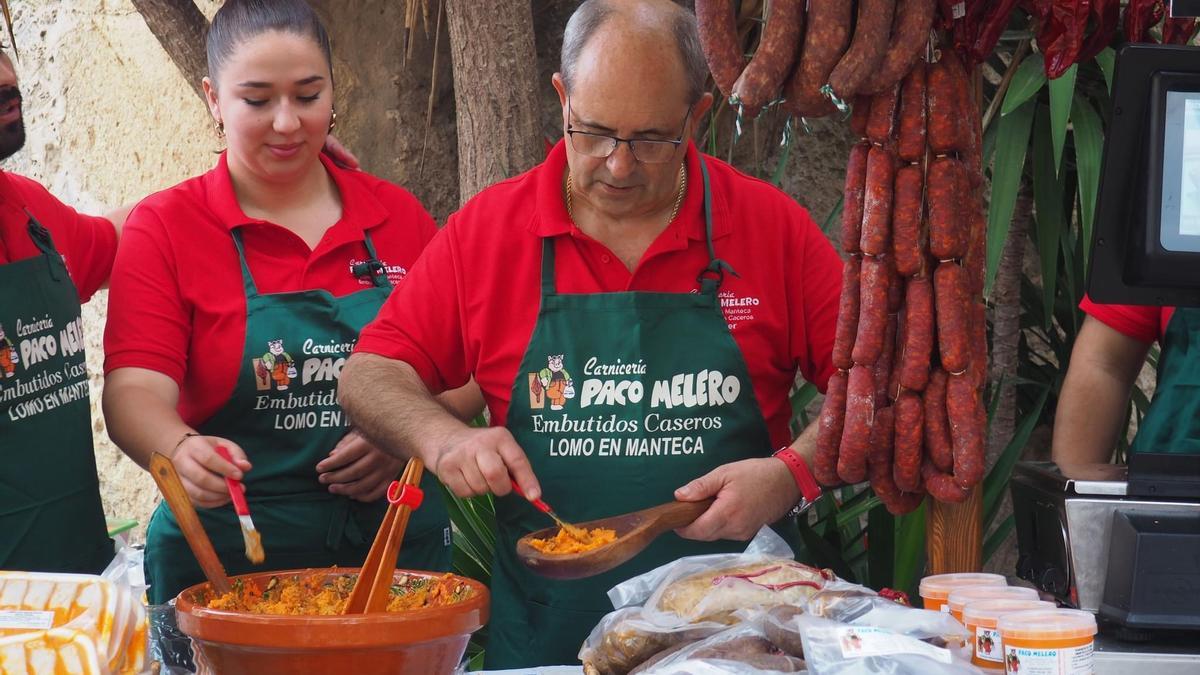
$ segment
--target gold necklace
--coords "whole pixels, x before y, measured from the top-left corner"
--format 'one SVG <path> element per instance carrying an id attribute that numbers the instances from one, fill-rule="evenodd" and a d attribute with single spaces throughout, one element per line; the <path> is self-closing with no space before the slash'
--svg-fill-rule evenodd
<path id="1" fill-rule="evenodd" d="M 681 206 L 686 190 L 686 184 L 687 174 L 685 165 L 681 165 L 678 180 L 677 194 L 669 217 L 667 223 L 669 224 L 674 221 Z M 574 223 L 573 210 L 573 190 L 572 173 L 568 170 L 565 187 L 565 205 L 570 219 Z"/>

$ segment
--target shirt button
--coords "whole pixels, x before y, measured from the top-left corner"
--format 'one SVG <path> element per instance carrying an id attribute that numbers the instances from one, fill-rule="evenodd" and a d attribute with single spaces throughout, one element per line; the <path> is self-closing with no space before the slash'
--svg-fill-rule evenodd
<path id="1" fill-rule="evenodd" d="M 603 254 L 601 257 L 602 262 L 606 264 L 611 262 L 611 257 L 607 254 Z"/>

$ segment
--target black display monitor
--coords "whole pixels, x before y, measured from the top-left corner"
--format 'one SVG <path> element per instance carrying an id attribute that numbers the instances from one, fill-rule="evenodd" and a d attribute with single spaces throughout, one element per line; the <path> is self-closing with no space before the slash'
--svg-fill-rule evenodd
<path id="1" fill-rule="evenodd" d="M 1112 95 L 1112 119 L 1105 141 L 1088 286 L 1088 293 L 1095 302 L 1139 305 L 1200 306 L 1200 48 L 1152 45 L 1128 45 L 1118 52 Z"/>

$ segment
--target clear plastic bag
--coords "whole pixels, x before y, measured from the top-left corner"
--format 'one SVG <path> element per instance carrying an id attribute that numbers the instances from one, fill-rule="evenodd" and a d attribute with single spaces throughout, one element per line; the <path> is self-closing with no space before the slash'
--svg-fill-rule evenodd
<path id="1" fill-rule="evenodd" d="M 763 528 L 743 553 L 696 556 L 681 559 L 614 587 L 609 594 L 616 608 L 644 601 L 642 618 L 657 625 L 671 628 L 710 622 L 729 624 L 734 622 L 733 613 L 751 607 L 767 607 L 785 604 L 799 604 L 834 578 L 833 573 L 796 562 L 790 549 L 780 537 L 768 528 Z"/>
<path id="2" fill-rule="evenodd" d="M 803 606 L 806 614 L 841 623 L 880 628 L 920 640 L 939 641 L 945 645 L 960 646 L 968 643 L 970 635 L 964 626 L 947 613 L 912 608 L 881 596 L 866 587 L 839 581 L 828 584 L 809 598 Z"/>
<path id="3" fill-rule="evenodd" d="M 671 651 L 662 653 L 632 673 L 639 675 L 702 675 L 706 674 L 739 675 L 767 675 L 805 673 L 805 662 L 801 659 L 786 653 L 766 637 L 761 623 L 757 621 L 747 621 L 703 639 L 689 643 L 682 643 Z"/>
<path id="4" fill-rule="evenodd" d="M 624 675 L 632 671 L 659 652 L 677 645 L 699 640 L 726 629 L 723 624 L 682 625 L 675 628 L 667 628 L 652 623 L 643 619 L 641 607 L 626 607 L 607 614 L 590 633 L 578 656 L 584 664 L 585 673 L 592 675 Z"/>
<path id="5" fill-rule="evenodd" d="M 794 558 L 794 553 L 783 539 L 769 527 L 763 527 L 751 541 L 743 553 L 714 554 L 690 557 L 671 562 L 623 582 L 612 588 L 608 593 L 610 600 L 615 608 L 644 604 L 668 577 L 674 576 L 675 568 L 684 563 L 691 565 L 726 566 L 734 564 L 741 560 L 746 561 L 769 558 Z"/>
<path id="6" fill-rule="evenodd" d="M 953 650 L 937 647 L 921 640 L 882 628 L 840 623 L 809 615 L 799 615 L 793 618 L 801 633 L 806 661 L 811 675 L 983 675 L 981 671 Z"/>
<path id="7" fill-rule="evenodd" d="M 191 641 L 177 626 L 175 609 L 173 599 L 169 604 L 153 605 L 148 608 L 150 623 L 149 637 L 150 641 L 149 650 L 151 659 L 161 664 L 160 675 L 188 675 L 196 672 Z"/>

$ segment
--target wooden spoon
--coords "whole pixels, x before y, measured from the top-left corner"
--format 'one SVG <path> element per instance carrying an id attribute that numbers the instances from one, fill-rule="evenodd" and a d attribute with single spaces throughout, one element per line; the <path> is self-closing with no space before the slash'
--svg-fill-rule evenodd
<path id="1" fill-rule="evenodd" d="M 156 451 L 151 457 L 149 465 L 150 472 L 169 507 L 174 515 L 187 542 L 214 591 L 219 594 L 229 593 L 232 588 L 225 571 L 207 535 L 170 459 Z"/>
<path id="2" fill-rule="evenodd" d="M 549 554 L 538 551 L 529 542 L 534 539 L 549 539 L 555 536 L 557 527 L 540 530 L 521 537 L 516 544 L 516 551 L 520 561 L 537 574 L 553 579 L 576 579 L 590 577 L 610 570 L 629 560 L 644 549 L 655 539 L 666 532 L 689 525 L 708 509 L 715 499 L 694 502 L 676 501 L 630 513 L 586 522 L 576 523 L 577 527 L 588 529 L 603 528 L 615 530 L 617 537 L 615 541 L 590 551 L 566 554 Z"/>

